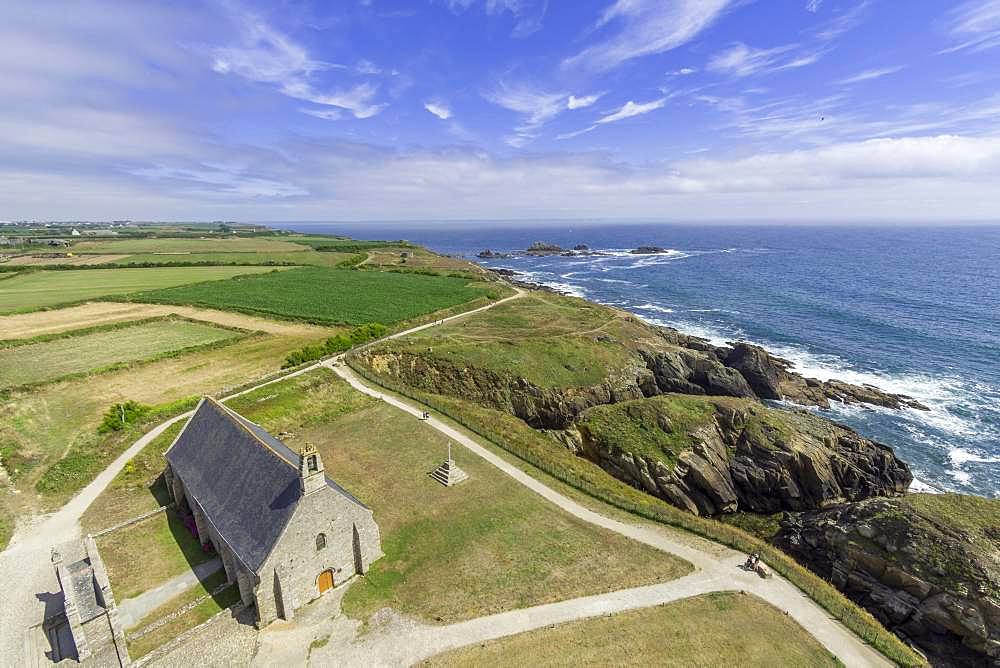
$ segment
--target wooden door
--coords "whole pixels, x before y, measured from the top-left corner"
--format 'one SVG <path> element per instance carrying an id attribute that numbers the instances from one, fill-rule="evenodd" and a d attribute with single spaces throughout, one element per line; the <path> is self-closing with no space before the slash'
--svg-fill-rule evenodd
<path id="1" fill-rule="evenodd" d="M 321 573 L 318 579 L 318 587 L 321 594 L 330 589 L 333 588 L 334 584 L 333 574 L 331 570 L 326 570 Z"/>

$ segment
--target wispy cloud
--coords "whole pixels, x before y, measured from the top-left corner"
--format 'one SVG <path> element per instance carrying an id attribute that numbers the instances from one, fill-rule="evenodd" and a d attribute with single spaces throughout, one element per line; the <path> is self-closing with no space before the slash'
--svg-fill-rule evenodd
<path id="1" fill-rule="evenodd" d="M 513 38 L 525 38 L 542 29 L 548 6 L 548 0 L 444 0 L 445 4 L 455 13 L 464 12 L 474 5 L 481 4 L 487 14 L 493 16 L 508 12 L 515 18 L 515 25 L 511 33 Z"/>
<path id="2" fill-rule="evenodd" d="M 236 75 L 251 81 L 273 85 L 286 96 L 320 105 L 344 108 L 359 119 L 369 118 L 379 113 L 386 105 L 373 103 L 378 87 L 368 81 L 345 89 L 319 90 L 312 81 L 318 73 L 333 69 L 347 69 L 343 65 L 325 62 L 312 58 L 306 49 L 255 16 L 246 14 L 235 17 L 241 28 L 242 44 L 235 46 L 218 47 L 212 50 L 212 69 L 219 74 Z"/>
<path id="3" fill-rule="evenodd" d="M 605 93 L 598 93 L 593 95 L 577 97 L 573 95 L 570 95 L 567 101 L 567 108 L 570 110 L 574 110 L 584 108 L 591 106 L 599 100 Z"/>
<path id="4" fill-rule="evenodd" d="M 948 32 L 957 43 L 950 47 L 939 53 L 950 53 L 963 50 L 980 51 L 1000 47 L 1000 0 L 970 0 L 954 8 L 949 15 Z"/>
<path id="5" fill-rule="evenodd" d="M 607 71 L 633 59 L 674 49 L 692 40 L 716 21 L 732 3 L 732 0 L 616 0 L 602 15 L 594 27 L 595 33 L 603 36 L 579 53 L 565 60 L 563 64 L 568 67 L 580 66 L 596 71 Z"/>
<path id="6" fill-rule="evenodd" d="M 445 102 L 438 100 L 430 100 L 424 103 L 424 109 L 441 120 L 447 120 L 451 118 L 452 112 L 449 106 Z"/>
<path id="7" fill-rule="evenodd" d="M 684 67 L 667 73 L 667 76 L 673 77 L 684 76 L 688 76 L 697 72 L 695 68 L 688 67 Z"/>
<path id="8" fill-rule="evenodd" d="M 817 51 L 800 54 L 795 53 L 799 45 L 793 44 L 767 49 L 754 48 L 742 43 L 737 43 L 729 48 L 712 56 L 706 68 L 717 73 L 740 77 L 797 68 L 811 65 L 820 59 L 824 53 Z"/>
<path id="9" fill-rule="evenodd" d="M 345 113 L 339 109 L 321 109 L 307 108 L 303 107 L 298 110 L 301 113 L 325 120 L 341 120 Z"/>
<path id="10" fill-rule="evenodd" d="M 806 10 L 812 13 L 817 13 L 823 1 L 824 0 L 808 0 L 806 4 Z"/>
<path id="11" fill-rule="evenodd" d="M 834 40 L 858 26 L 865 20 L 871 0 L 862 0 L 855 5 L 848 9 L 841 12 L 819 27 L 815 34 L 818 39 L 828 42 Z"/>
<path id="12" fill-rule="evenodd" d="M 668 98 L 664 97 L 645 103 L 637 103 L 630 100 L 617 110 L 600 118 L 595 122 L 598 124 L 605 124 L 615 122 L 632 117 L 646 114 L 659 109 L 665 105 Z"/>
<path id="13" fill-rule="evenodd" d="M 522 84 L 509 84 L 501 82 L 497 87 L 482 94 L 484 98 L 497 105 L 523 115 L 523 122 L 515 128 L 513 134 L 504 139 L 508 144 L 517 148 L 523 147 L 538 136 L 543 125 L 568 109 L 568 94 L 561 92 L 548 92 Z"/>
<path id="14" fill-rule="evenodd" d="M 876 79 L 899 72 L 903 69 L 903 66 L 892 66 L 894 67 L 874 68 L 865 70 L 856 74 L 837 81 L 840 84 L 847 85 L 864 82 Z"/>

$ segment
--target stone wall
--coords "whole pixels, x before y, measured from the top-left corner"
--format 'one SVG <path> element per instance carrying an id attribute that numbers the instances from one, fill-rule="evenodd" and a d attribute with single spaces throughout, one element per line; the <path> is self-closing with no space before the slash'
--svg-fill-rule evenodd
<path id="1" fill-rule="evenodd" d="M 333 489 L 325 487 L 302 498 L 272 554 L 268 558 L 261 570 L 256 592 L 261 624 L 266 624 L 279 616 L 292 619 L 295 610 L 319 596 L 318 579 L 323 571 L 332 570 L 335 586 L 358 573 L 365 573 L 372 562 L 382 556 L 379 531 L 370 511 L 352 502 Z M 326 546 L 317 550 L 317 538 L 320 533 L 325 534 Z"/>

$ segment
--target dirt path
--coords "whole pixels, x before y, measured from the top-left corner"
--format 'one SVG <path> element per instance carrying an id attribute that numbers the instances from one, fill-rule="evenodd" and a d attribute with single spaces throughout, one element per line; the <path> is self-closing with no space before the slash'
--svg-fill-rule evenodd
<path id="1" fill-rule="evenodd" d="M 697 567 L 695 573 L 672 582 L 515 611 L 469 621 L 429 632 L 416 630 L 412 638 L 386 637 L 383 633 L 363 644 L 364 651 L 373 653 L 370 658 L 386 658 L 388 663 L 412 663 L 437 653 L 460 646 L 544 627 L 551 624 L 654 605 L 711 591 L 740 590 L 755 594 L 791 616 L 825 647 L 848 666 L 892 666 L 879 652 L 862 641 L 789 582 L 778 576 L 764 580 L 739 568 L 744 556 L 730 549 L 720 555 L 705 552 L 674 539 L 665 531 L 619 521 L 594 512 L 544 484 L 492 452 L 470 437 L 432 416 L 423 423 L 447 436 L 563 510 L 585 521 L 686 559 Z M 348 368 L 331 362 L 325 363 L 360 392 L 384 401 L 418 418 L 428 407 L 400 399 L 368 385 Z"/>
<path id="2" fill-rule="evenodd" d="M 82 532 L 79 521 L 83 513 L 135 455 L 170 426 L 189 417 L 192 411 L 167 420 L 146 433 L 123 452 L 89 484 L 59 510 L 49 515 L 37 516 L 18 526 L 6 550 L 0 553 L 0 640 L 0 666 L 27 665 L 26 629 L 41 622 L 45 611 L 45 599 L 58 593 L 59 587 L 50 560 L 51 548 L 82 538 Z M 395 333 L 382 340 L 399 338 L 440 324 L 469 316 L 522 296 L 524 292 L 518 289 L 514 295 L 478 308 Z M 274 383 L 310 372 L 324 365 L 322 361 L 295 371 L 287 373 L 239 392 L 223 397 L 223 402 Z"/>

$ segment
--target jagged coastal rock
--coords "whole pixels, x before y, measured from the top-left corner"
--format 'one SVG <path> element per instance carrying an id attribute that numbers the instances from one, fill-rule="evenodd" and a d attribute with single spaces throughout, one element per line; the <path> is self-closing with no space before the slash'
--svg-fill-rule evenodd
<path id="1" fill-rule="evenodd" d="M 503 253 L 499 253 L 495 252 L 490 249 L 485 249 L 477 254 L 477 257 L 481 259 L 503 259 L 511 257 L 509 254 Z"/>
<path id="2" fill-rule="evenodd" d="M 1000 500 L 953 494 L 936 495 L 916 494 L 897 499 L 874 499 L 817 511 L 786 515 L 775 543 L 831 582 L 878 617 L 887 627 L 918 644 L 936 666 L 1000 666 Z"/>
<path id="3" fill-rule="evenodd" d="M 908 468 L 888 447 L 861 437 L 856 432 L 804 411 L 794 412 L 768 408 L 754 401 L 665 395 L 653 398 L 596 407 L 583 413 L 575 425 L 580 452 L 616 477 L 698 515 L 715 515 L 739 510 L 763 513 L 821 508 L 832 503 L 903 494 L 913 478 Z"/>
<path id="4" fill-rule="evenodd" d="M 556 255 L 564 253 L 564 249 L 557 245 L 540 241 L 536 241 L 524 251 L 529 255 Z"/>
<path id="5" fill-rule="evenodd" d="M 631 254 L 657 254 L 666 253 L 667 249 L 661 247 L 655 246 L 641 246 L 637 248 L 630 251 Z"/>

